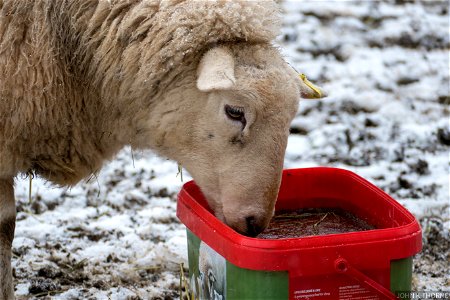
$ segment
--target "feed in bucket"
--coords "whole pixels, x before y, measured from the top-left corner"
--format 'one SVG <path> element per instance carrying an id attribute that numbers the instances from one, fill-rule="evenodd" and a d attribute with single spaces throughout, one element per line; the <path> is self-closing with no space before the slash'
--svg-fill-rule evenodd
<path id="1" fill-rule="evenodd" d="M 256 237 L 262 239 L 300 238 L 299 237 L 355 232 L 374 229 L 376 228 L 349 212 L 338 208 L 314 208 L 310 209 L 307 208 L 294 211 L 287 211 L 277 212 L 270 222 L 267 228 Z"/>

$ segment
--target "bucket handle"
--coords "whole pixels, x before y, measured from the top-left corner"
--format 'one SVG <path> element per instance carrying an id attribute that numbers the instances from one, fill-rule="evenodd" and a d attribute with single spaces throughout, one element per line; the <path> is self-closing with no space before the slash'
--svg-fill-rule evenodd
<path id="1" fill-rule="evenodd" d="M 348 261 L 343 258 L 337 258 L 334 263 L 335 270 L 339 273 L 345 274 L 359 281 L 382 297 L 382 299 L 396 300 L 400 299 L 389 290 L 363 273 L 349 264 Z"/>

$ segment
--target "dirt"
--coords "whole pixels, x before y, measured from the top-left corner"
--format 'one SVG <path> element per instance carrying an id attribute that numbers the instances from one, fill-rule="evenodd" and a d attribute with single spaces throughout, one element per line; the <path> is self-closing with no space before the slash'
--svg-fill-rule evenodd
<path id="1" fill-rule="evenodd" d="M 374 227 L 351 213 L 338 208 L 309 208 L 295 211 L 284 211 L 276 214 L 269 224 L 268 228 L 263 232 L 256 237 L 263 239 L 271 239 L 294 238 L 309 236 L 336 234 L 374 229 Z"/>
<path id="2" fill-rule="evenodd" d="M 297 120 L 291 127 L 291 149 L 285 162 L 287 168 L 321 165 L 349 168 L 364 177 L 410 208 L 415 208 L 423 230 L 423 251 L 414 257 L 413 291 L 450 291 L 449 206 L 439 204 L 443 194 L 448 203 L 448 157 L 450 141 L 448 118 L 450 101 L 448 85 L 448 1 L 421 1 L 387 0 L 383 1 L 291 1 L 299 4 L 284 11 L 281 47 L 286 50 L 286 58 L 300 71 L 305 72 L 312 81 L 328 90 L 330 97 L 324 101 L 301 101 Z M 17 299 L 178 299 L 179 277 L 178 254 L 166 246 L 182 227 L 175 218 L 175 202 L 177 190 L 172 186 L 178 181 L 176 162 L 172 166 L 164 159 L 140 158 L 139 154 L 126 149 L 97 176 L 66 191 L 58 192 L 53 188 L 33 185 L 32 204 L 28 198 L 28 178 L 16 178 L 17 221 L 13 263 Z M 92 257 L 81 251 L 86 248 L 97 249 L 98 256 Z M 172 200 L 167 203 L 161 199 L 168 194 Z M 141 246 L 148 255 L 140 256 Z M 177 248 L 186 247 L 181 239 Z M 101 225 L 108 219 L 114 220 L 107 225 Z M 110 225 L 122 221 L 120 227 Z M 104 244 L 102 249 L 92 247 Z M 399 105 L 382 109 L 393 104 Z M 374 106 L 369 103 L 382 103 Z"/>
<path id="3" fill-rule="evenodd" d="M 450 286 L 450 269 L 448 268 L 450 260 L 450 232 L 444 229 L 444 222 L 446 221 L 439 217 L 426 217 L 419 220 L 420 221 L 423 233 L 423 248 L 421 252 L 414 257 L 413 286 L 413 290 L 423 291 L 430 290 L 429 287 L 430 283 L 441 285 L 441 290 L 447 290 Z"/>

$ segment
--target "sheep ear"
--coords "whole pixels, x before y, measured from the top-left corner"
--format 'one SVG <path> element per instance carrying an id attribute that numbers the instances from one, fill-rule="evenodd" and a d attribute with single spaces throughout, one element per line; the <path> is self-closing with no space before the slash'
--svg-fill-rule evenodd
<path id="1" fill-rule="evenodd" d="M 328 94 L 319 87 L 315 85 L 308 80 L 304 74 L 299 74 L 300 83 L 300 87 L 301 97 L 305 99 L 318 99 L 326 97 Z"/>
<path id="2" fill-rule="evenodd" d="M 224 90 L 229 89 L 235 84 L 234 69 L 234 59 L 230 51 L 225 48 L 220 47 L 209 50 L 202 58 L 199 64 L 197 72 L 198 75 L 197 80 L 197 88 L 202 91 L 206 92 L 214 90 Z"/>

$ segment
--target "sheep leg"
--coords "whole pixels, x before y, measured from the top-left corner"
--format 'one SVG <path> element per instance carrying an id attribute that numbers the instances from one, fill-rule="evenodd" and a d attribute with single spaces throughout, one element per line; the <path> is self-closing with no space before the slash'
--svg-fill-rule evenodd
<path id="1" fill-rule="evenodd" d="M 15 207 L 14 194 L 13 179 L 0 179 L 0 300 L 10 300 L 14 299 L 14 292 L 11 263 L 11 249 L 14 236 L 16 211 Z"/>

